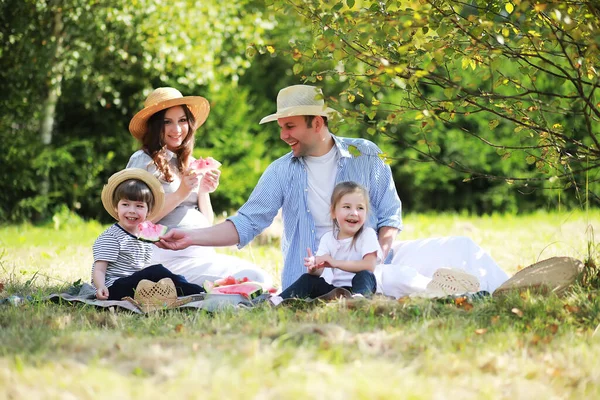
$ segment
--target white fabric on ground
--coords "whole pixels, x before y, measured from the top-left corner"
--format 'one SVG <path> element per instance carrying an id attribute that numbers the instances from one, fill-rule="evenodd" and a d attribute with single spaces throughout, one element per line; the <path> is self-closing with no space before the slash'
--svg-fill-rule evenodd
<path id="1" fill-rule="evenodd" d="M 250 280 L 262 283 L 264 287 L 268 288 L 272 286 L 273 281 L 269 274 L 252 263 L 243 259 L 233 256 L 217 253 L 214 248 L 208 247 L 192 246 L 186 249 L 175 251 L 156 248 L 154 250 L 151 263 L 156 264 L 162 264 L 171 271 L 176 274 L 183 275 L 189 282 L 201 285 L 207 280 L 212 281 L 222 278 L 229 275 L 239 278 L 247 277 Z"/>
<path id="2" fill-rule="evenodd" d="M 444 237 L 394 242 L 392 247 L 393 257 L 390 264 L 381 265 L 377 267 L 376 274 L 378 281 L 378 291 L 397 298 L 425 291 L 435 271 L 440 268 L 454 268 L 462 270 L 477 277 L 480 283 L 480 289 L 491 293 L 504 282 L 508 279 L 508 275 L 501 269 L 488 253 L 469 238 L 461 236 Z"/>

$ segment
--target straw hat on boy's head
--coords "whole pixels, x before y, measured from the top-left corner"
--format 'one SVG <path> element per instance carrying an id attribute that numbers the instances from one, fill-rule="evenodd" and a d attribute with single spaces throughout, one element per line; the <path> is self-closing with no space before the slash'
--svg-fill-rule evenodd
<path id="1" fill-rule="evenodd" d="M 122 183 L 128 180 L 138 180 L 143 182 L 148 186 L 152 193 L 154 200 L 154 204 L 147 216 L 147 220 L 152 220 L 162 208 L 164 204 L 164 190 L 159 180 L 149 172 L 143 169 L 137 168 L 127 168 L 112 175 L 104 186 L 102 192 L 101 197 L 103 205 L 107 212 L 118 221 L 118 214 L 113 203 L 113 195 L 117 187 Z"/>
<path id="2" fill-rule="evenodd" d="M 132 135 L 138 140 L 142 140 L 148 129 L 147 124 L 149 118 L 155 113 L 175 106 L 186 105 L 196 120 L 193 129 L 199 128 L 206 120 L 210 111 L 210 107 L 209 103 L 204 97 L 198 96 L 183 96 L 177 89 L 169 87 L 162 87 L 154 90 L 146 99 L 144 103 L 144 108 L 135 115 L 131 120 L 129 125 L 129 129 Z"/>
<path id="3" fill-rule="evenodd" d="M 321 116 L 330 118 L 339 113 L 335 110 L 325 106 L 322 92 L 320 88 L 308 85 L 293 85 L 280 90 L 277 97 L 277 112 L 261 119 L 260 124 L 268 122 L 275 121 L 280 118 L 295 116 Z"/>

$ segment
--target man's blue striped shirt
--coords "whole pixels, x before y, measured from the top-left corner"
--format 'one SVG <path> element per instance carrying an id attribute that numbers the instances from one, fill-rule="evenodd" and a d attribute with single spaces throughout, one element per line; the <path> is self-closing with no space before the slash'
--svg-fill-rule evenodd
<path id="1" fill-rule="evenodd" d="M 303 261 L 308 247 L 315 253 L 318 247 L 318 241 L 315 234 L 315 224 L 307 203 L 308 190 L 306 164 L 302 157 L 296 157 L 290 152 L 272 163 L 266 169 L 246 203 L 239 209 L 237 215 L 227 218 L 234 223 L 240 239 L 239 248 L 243 247 L 272 223 L 281 207 L 284 230 L 281 243 L 284 260 L 284 266 L 282 274 L 282 289 L 286 288 L 307 271 Z M 353 181 L 361 184 L 369 191 L 371 211 L 367 225 L 376 230 L 386 226 L 402 229 L 401 213 L 401 203 L 397 193 L 390 169 L 379 156 L 381 150 L 373 143 L 364 139 L 336 137 L 332 135 L 340 155 L 336 182 Z"/>

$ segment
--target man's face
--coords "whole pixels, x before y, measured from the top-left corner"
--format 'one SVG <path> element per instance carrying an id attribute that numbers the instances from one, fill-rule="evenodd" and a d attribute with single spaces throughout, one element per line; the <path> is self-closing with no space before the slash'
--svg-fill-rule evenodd
<path id="1" fill-rule="evenodd" d="M 320 147 L 322 143 L 321 135 L 316 130 L 316 121 L 313 119 L 312 127 L 308 127 L 304 116 L 294 116 L 277 119 L 277 121 L 281 129 L 280 134 L 280 138 L 290 146 L 295 157 L 310 156 L 320 156 Z"/>

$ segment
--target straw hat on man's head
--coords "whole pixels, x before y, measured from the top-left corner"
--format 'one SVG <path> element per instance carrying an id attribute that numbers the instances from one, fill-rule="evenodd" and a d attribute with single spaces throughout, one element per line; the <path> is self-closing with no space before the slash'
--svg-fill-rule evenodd
<path id="1" fill-rule="evenodd" d="M 144 108 L 135 115 L 131 120 L 129 125 L 129 129 L 131 133 L 136 139 L 141 140 L 148 131 L 147 123 L 149 118 L 154 114 L 162 110 L 181 105 L 186 105 L 196 120 L 193 129 L 199 128 L 206 120 L 210 111 L 210 107 L 209 103 L 204 97 L 198 96 L 183 96 L 177 89 L 169 87 L 162 87 L 154 90 L 146 99 L 144 103 Z"/>
<path id="2" fill-rule="evenodd" d="M 320 88 L 308 85 L 293 85 L 280 90 L 277 97 L 277 112 L 261 119 L 260 124 L 268 122 L 275 121 L 280 118 L 295 116 L 321 116 L 330 118 L 339 112 L 325 105 L 322 92 Z"/>
<path id="3" fill-rule="evenodd" d="M 147 215 L 147 220 L 152 220 L 162 208 L 164 204 L 164 190 L 159 180 L 152 173 L 140 168 L 127 168 L 112 175 L 104 186 L 102 192 L 101 197 L 103 205 L 107 212 L 118 221 L 118 215 L 115 204 L 113 202 L 113 195 L 118 186 L 124 182 L 130 180 L 136 180 L 144 182 L 152 192 L 154 203 Z"/>

